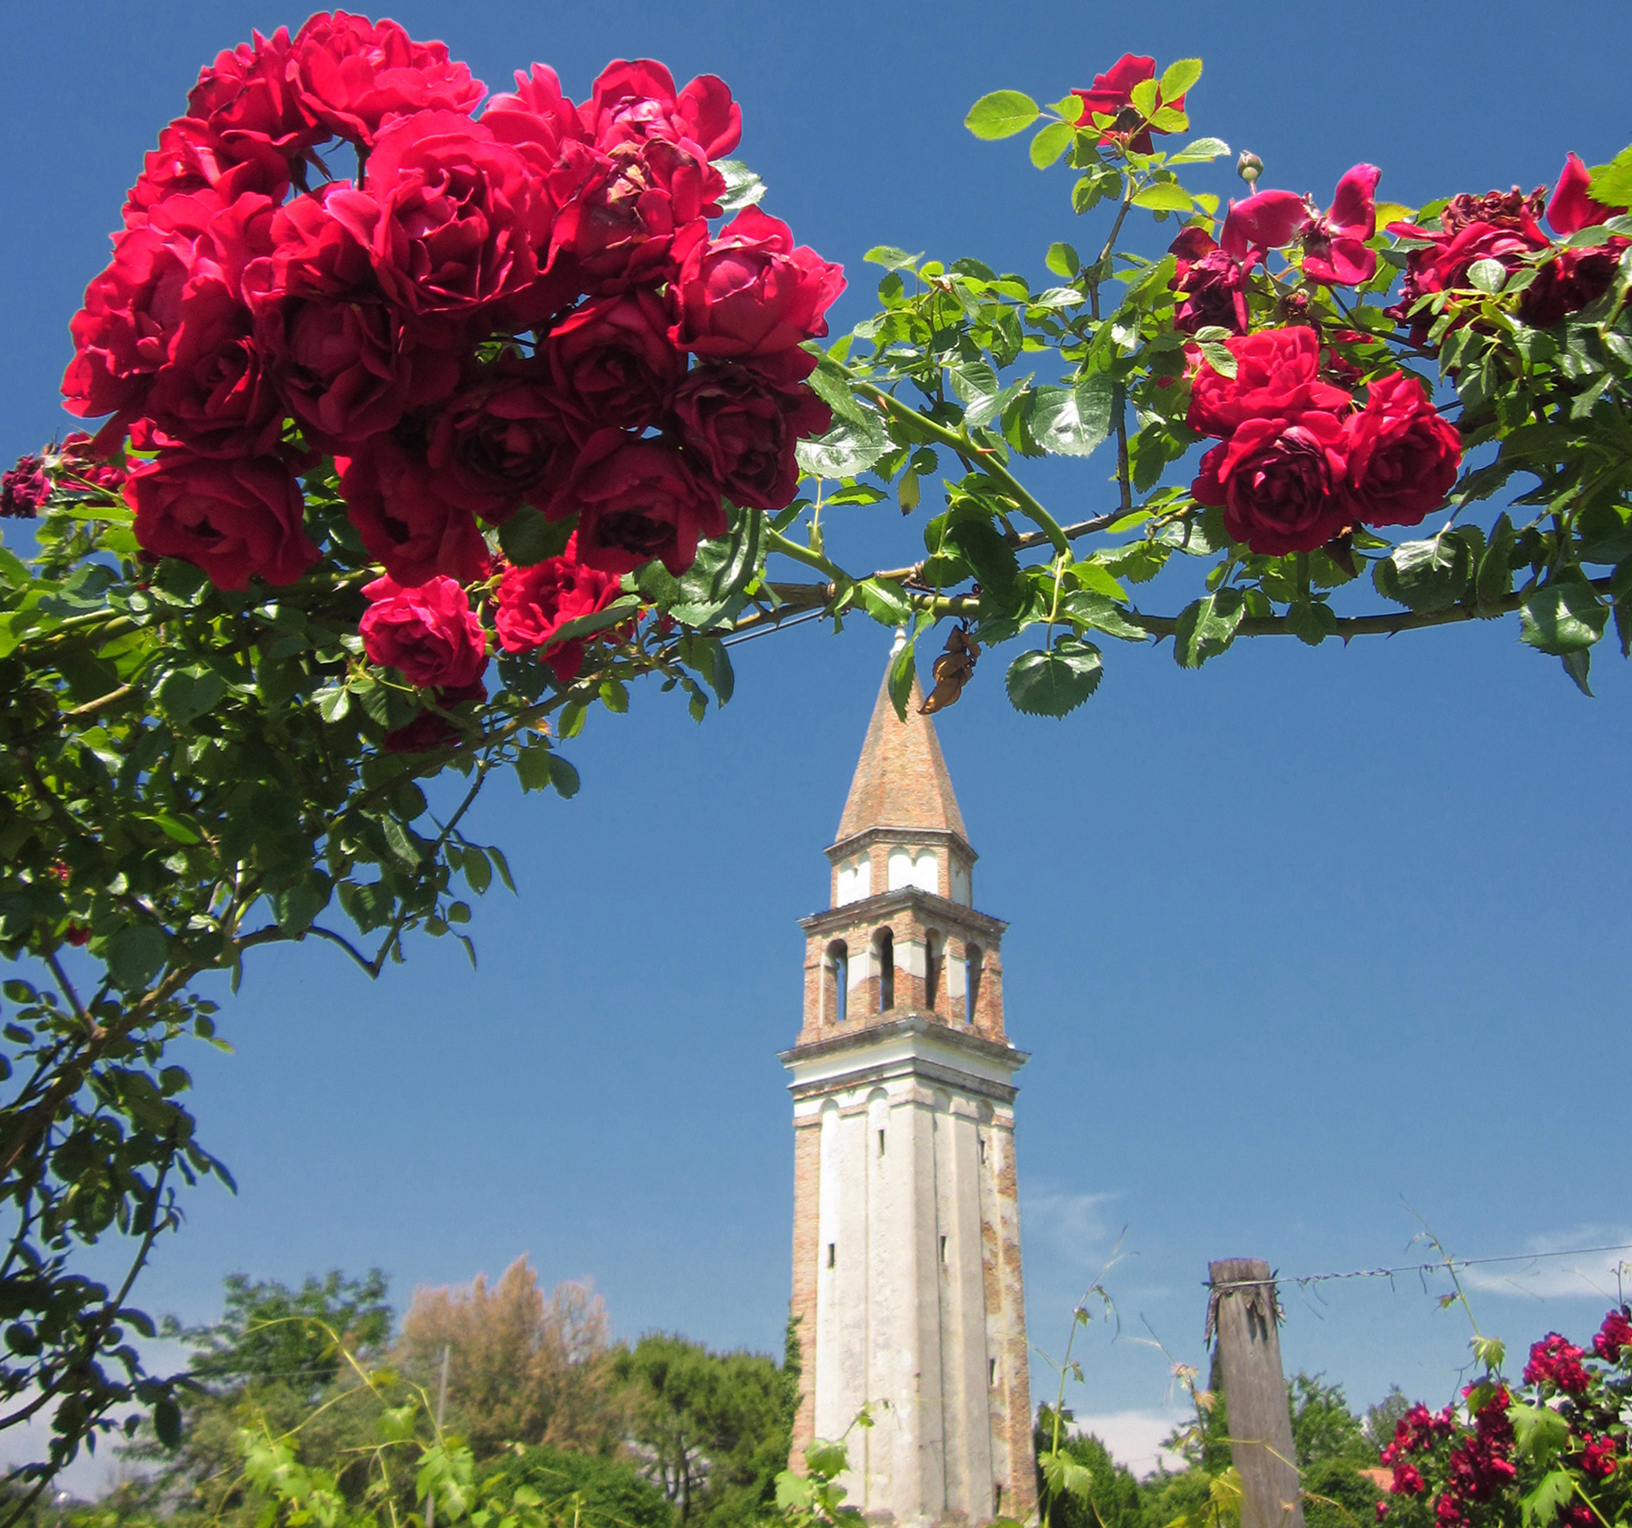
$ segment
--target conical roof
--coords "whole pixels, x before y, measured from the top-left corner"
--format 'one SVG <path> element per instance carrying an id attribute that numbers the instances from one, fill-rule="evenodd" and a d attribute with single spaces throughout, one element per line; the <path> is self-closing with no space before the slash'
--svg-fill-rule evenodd
<path id="1" fill-rule="evenodd" d="M 948 830 L 968 842 L 963 820 L 931 717 L 920 713 L 924 698 L 915 672 L 905 722 L 897 717 L 889 693 L 889 672 L 887 667 L 840 822 L 836 843 L 876 827 Z"/>

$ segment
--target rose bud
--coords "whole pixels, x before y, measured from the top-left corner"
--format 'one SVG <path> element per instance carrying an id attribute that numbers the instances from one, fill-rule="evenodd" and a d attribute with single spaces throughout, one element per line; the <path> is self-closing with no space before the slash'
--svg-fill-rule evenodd
<path id="1" fill-rule="evenodd" d="M 1261 158 L 1250 151 L 1243 150 L 1238 157 L 1236 169 L 1239 177 L 1250 186 L 1253 186 L 1260 177 L 1263 169 L 1263 164 Z"/>

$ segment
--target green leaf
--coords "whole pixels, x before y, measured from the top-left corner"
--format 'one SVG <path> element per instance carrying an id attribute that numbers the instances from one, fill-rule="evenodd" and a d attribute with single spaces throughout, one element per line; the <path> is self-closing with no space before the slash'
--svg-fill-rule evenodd
<path id="1" fill-rule="evenodd" d="M 1241 592 L 1233 588 L 1224 588 L 1190 604 L 1180 614 L 1174 636 L 1176 660 L 1182 668 L 1196 668 L 1227 650 L 1245 613 L 1245 602 Z"/>
<path id="2" fill-rule="evenodd" d="M 1075 137 L 1075 127 L 1066 122 L 1051 122 L 1038 131 L 1031 141 L 1029 153 L 1033 165 L 1040 169 L 1046 169 L 1057 161 L 1071 145 Z"/>
<path id="3" fill-rule="evenodd" d="M 562 624 L 551 635 L 551 643 L 582 639 L 631 620 L 635 615 L 641 602 L 638 595 L 624 594 L 604 609 Z"/>
<path id="4" fill-rule="evenodd" d="M 523 791 L 541 790 L 553 783 L 552 753 L 547 745 L 540 741 L 530 744 L 519 751 L 515 761 L 515 770 Z"/>
<path id="5" fill-rule="evenodd" d="M 1024 131 L 1040 116 L 1040 107 L 1028 96 L 1018 91 L 1000 90 L 981 97 L 971 108 L 965 119 L 965 126 L 978 138 L 989 140 L 1002 139 Z"/>
<path id="6" fill-rule="evenodd" d="M 1501 292 L 1507 280 L 1508 274 L 1506 267 L 1499 261 L 1494 259 L 1482 259 L 1473 263 L 1468 270 L 1468 279 L 1472 286 L 1487 293 L 1494 294 Z"/>
<path id="7" fill-rule="evenodd" d="M 729 215 L 759 202 L 765 196 L 767 188 L 762 178 L 741 161 L 727 159 L 713 161 L 713 167 L 720 172 L 725 181 L 725 191 L 718 199 L 723 212 Z"/>
<path id="8" fill-rule="evenodd" d="M 1035 392 L 1031 424 L 1032 432 L 1038 443 L 1048 452 L 1061 455 L 1088 456 L 1101 445 L 1111 431 L 1116 385 L 1108 373 L 1094 372 L 1077 384 L 1076 388 L 1040 387 Z"/>
<path id="9" fill-rule="evenodd" d="M 134 924 L 119 930 L 108 939 L 105 954 L 108 970 L 116 986 L 126 993 L 140 992 L 164 969 L 168 956 L 168 941 L 161 929 L 149 924 Z"/>
<path id="10" fill-rule="evenodd" d="M 1194 202 L 1190 193 L 1176 183 L 1164 182 L 1147 186 L 1133 197 L 1133 205 L 1147 210 L 1189 212 L 1193 209 Z"/>
<path id="11" fill-rule="evenodd" d="M 1521 640 L 1543 652 L 1560 656 L 1586 650 L 1600 640 L 1604 632 L 1610 612 L 1587 584 L 1573 582 L 1547 584 L 1532 592 L 1521 607 Z"/>
<path id="12" fill-rule="evenodd" d="M 1420 613 L 1446 609 L 1456 604 L 1466 590 L 1471 570 L 1471 555 L 1466 541 L 1452 531 L 1427 540 L 1401 543 L 1387 557 L 1373 564 L 1372 579 L 1378 594 Z"/>
<path id="13" fill-rule="evenodd" d="M 1138 81 L 1130 91 L 1131 105 L 1147 119 L 1157 109 L 1159 88 L 1155 78 Z"/>
<path id="14" fill-rule="evenodd" d="M 912 609 L 910 602 L 898 587 L 892 583 L 867 580 L 856 584 L 856 597 L 868 615 L 882 625 L 893 627 L 905 624 L 911 619 Z"/>
<path id="15" fill-rule="evenodd" d="M 1237 374 L 1237 364 L 1236 357 L 1224 344 L 1214 341 L 1203 341 L 1198 345 L 1203 357 L 1214 370 L 1226 378 L 1234 378 Z"/>
<path id="16" fill-rule="evenodd" d="M 913 682 L 916 672 L 914 651 L 917 634 L 915 630 L 909 637 L 901 652 L 895 656 L 889 671 L 888 684 L 891 701 L 898 717 L 905 722 Z"/>
<path id="17" fill-rule="evenodd" d="M 212 669 L 194 666 L 186 669 L 172 670 L 157 688 L 156 697 L 163 708 L 176 723 L 184 725 L 212 709 L 226 694 L 226 682 Z"/>
<path id="18" fill-rule="evenodd" d="M 1544 1476 L 1533 1489 L 1520 1499 L 1521 1518 L 1524 1528 L 1542 1528 L 1555 1522 L 1564 1506 L 1572 1499 L 1574 1493 L 1573 1476 L 1567 1469 L 1556 1469 Z"/>
<path id="19" fill-rule="evenodd" d="M 1122 640 L 1141 643 L 1148 640 L 1150 633 L 1126 620 L 1126 611 L 1113 599 L 1096 591 L 1081 589 L 1068 595 L 1061 601 L 1060 609 L 1073 620 Z"/>
<path id="20" fill-rule="evenodd" d="M 836 418 L 833 427 L 823 436 L 800 441 L 796 447 L 796 455 L 800 468 L 809 476 L 834 479 L 854 477 L 867 470 L 890 449 L 891 442 L 882 422 L 876 413 L 858 408 L 855 418 Z"/>
<path id="21" fill-rule="evenodd" d="M 1209 162 L 1230 153 L 1230 147 L 1226 142 L 1215 137 L 1202 137 L 1192 141 L 1177 152 L 1169 156 L 1166 162 L 1169 166 L 1177 164 L 1199 162 Z"/>
<path id="22" fill-rule="evenodd" d="M 1056 242 L 1050 245 L 1045 260 L 1045 265 L 1050 272 L 1064 279 L 1073 279 L 1079 273 L 1081 266 L 1080 255 L 1070 243 Z"/>
<path id="23" fill-rule="evenodd" d="M 891 271 L 914 269 L 923 252 L 913 255 L 893 246 L 881 245 L 868 250 L 863 257 L 864 262 L 880 265 Z"/>
<path id="24" fill-rule="evenodd" d="M 180 1405 L 172 1395 L 164 1395 L 155 1403 L 153 1411 L 153 1423 L 155 1434 L 165 1448 L 173 1450 L 179 1447 L 182 1439 L 182 1413 Z"/>
<path id="25" fill-rule="evenodd" d="M 1555 1411 L 1547 1407 L 1518 1403 L 1509 1408 L 1508 1415 L 1513 1427 L 1517 1449 L 1522 1456 L 1544 1467 L 1567 1445 L 1570 1433 L 1568 1422 Z"/>
<path id="26" fill-rule="evenodd" d="M 983 589 L 1002 600 L 1014 586 L 1019 570 L 1017 554 L 985 514 L 957 514 L 949 519 L 940 542 L 941 549 L 962 558 L 973 570 Z"/>
<path id="27" fill-rule="evenodd" d="M 1064 1450 L 1039 1452 L 1038 1465 L 1042 1469 L 1049 1492 L 1052 1496 L 1073 1495 L 1087 1497 L 1091 1490 L 1093 1473 Z"/>
<path id="28" fill-rule="evenodd" d="M 563 799 L 571 799 L 580 789 L 580 778 L 578 772 L 571 763 L 552 751 L 547 756 L 547 765 L 549 782 Z"/>
<path id="29" fill-rule="evenodd" d="M 1203 68 L 1202 60 L 1195 58 L 1176 60 L 1164 70 L 1160 80 L 1160 96 L 1164 103 L 1172 103 L 1189 91 L 1202 78 Z"/>
<path id="30" fill-rule="evenodd" d="M 1051 650 L 1024 653 L 1010 665 L 1005 682 L 1009 698 L 1017 710 L 1028 715 L 1063 717 L 1086 701 L 1096 691 L 1103 673 L 1100 649 L 1072 635 L 1062 635 Z"/>
<path id="31" fill-rule="evenodd" d="M 307 929 L 328 903 L 331 893 L 331 885 L 326 876 L 314 871 L 293 885 L 272 894 L 269 898 L 275 919 L 284 933 L 290 937 Z"/>
<path id="32" fill-rule="evenodd" d="M 1511 555 L 1516 539 L 1510 517 L 1504 511 L 1492 527 L 1489 545 L 1479 560 L 1475 575 L 1475 599 L 1481 613 L 1500 614 L 1496 608 L 1512 591 Z"/>
<path id="33" fill-rule="evenodd" d="M 1632 144 L 1618 152 L 1609 165 L 1602 167 L 1590 176 L 1588 192 L 1592 198 L 1607 207 L 1624 208 L 1632 204 Z"/>
<path id="34" fill-rule="evenodd" d="M 577 516 L 551 521 L 532 505 L 523 504 L 500 525 L 498 532 L 500 545 L 507 558 L 517 566 L 531 566 L 562 555 L 577 523 Z"/>
<path id="35" fill-rule="evenodd" d="M 1297 601 L 1289 606 L 1286 617 L 1288 629 L 1307 645 L 1318 646 L 1326 638 L 1337 633 L 1337 616 L 1326 603 L 1318 601 Z"/>

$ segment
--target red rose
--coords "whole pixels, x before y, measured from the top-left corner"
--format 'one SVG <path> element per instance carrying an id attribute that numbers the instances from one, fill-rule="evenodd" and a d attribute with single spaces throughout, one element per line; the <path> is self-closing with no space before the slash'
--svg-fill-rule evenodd
<path id="1" fill-rule="evenodd" d="M 1353 398 L 1343 389 L 1322 381 L 1319 376 L 1320 344 L 1312 328 L 1293 325 L 1229 339 L 1226 344 L 1237 365 L 1236 377 L 1226 377 L 1204 361 L 1194 375 L 1187 424 L 1199 433 L 1226 436 L 1248 419 L 1263 418 L 1292 421 L 1308 410 L 1328 412 L 1347 410 Z"/>
<path id="2" fill-rule="evenodd" d="M 221 280 L 196 276 L 185 288 L 179 311 L 181 321 L 165 365 L 157 372 L 146 401 L 146 415 L 168 436 L 202 455 L 238 457 L 274 454 L 280 441 L 284 408 L 252 333 L 253 321 L 249 309 Z"/>
<path id="3" fill-rule="evenodd" d="M 243 590 L 252 576 L 275 586 L 295 582 L 321 556 L 302 527 L 303 502 L 299 484 L 285 463 L 277 458 L 221 459 L 202 457 L 182 449 L 169 449 L 130 471 L 124 495 L 135 513 L 134 532 L 139 545 L 154 556 L 175 556 L 202 568 L 217 587 Z"/>
<path id="4" fill-rule="evenodd" d="M 1305 412 L 1294 423 L 1281 419 L 1250 419 L 1204 457 L 1191 491 L 1199 504 L 1224 507 L 1224 525 L 1231 538 L 1261 554 L 1273 556 L 1316 549 L 1338 535 L 1351 521 L 1343 489 L 1347 465 L 1344 425 L 1331 413 Z"/>
<path id="5" fill-rule="evenodd" d="M 498 141 L 487 128 L 451 111 L 424 111 L 398 121 L 381 133 L 368 162 L 366 189 L 378 202 L 382 213 L 373 235 L 372 255 L 380 284 L 389 299 L 411 314 L 462 314 L 520 296 L 539 274 L 535 251 L 547 243 L 552 213 L 535 171 L 515 148 Z"/>
<path id="6" fill-rule="evenodd" d="M 1392 1494 L 1414 1495 L 1421 1494 L 1425 1489 L 1425 1483 L 1419 1470 L 1414 1465 L 1407 1463 L 1399 1463 L 1394 1466 L 1392 1479 L 1389 1489 Z"/>
<path id="7" fill-rule="evenodd" d="M 567 475 L 575 456 L 569 424 L 548 381 L 547 365 L 538 357 L 524 357 L 511 353 L 501 357 L 436 412 L 426 455 L 444 494 L 492 522 L 501 522 L 525 501 L 543 507 Z"/>
<path id="8" fill-rule="evenodd" d="M 220 53 L 212 66 L 204 68 L 188 98 L 188 118 L 205 123 L 234 160 L 251 158 L 268 149 L 286 163 L 301 158 L 328 133 L 304 108 L 291 78 L 291 42 L 286 28 L 280 28 L 270 40 L 254 31 L 253 42 Z"/>
<path id="9" fill-rule="evenodd" d="M 52 484 L 40 456 L 23 456 L 0 477 L 0 518 L 32 519 L 36 517 L 39 506 L 49 498 L 52 490 Z"/>
<path id="10" fill-rule="evenodd" d="M 798 381 L 809 375 L 816 365 L 815 356 L 799 348 L 804 341 L 828 334 L 824 313 L 845 285 L 841 266 L 826 262 L 805 246 L 795 247 L 787 225 L 749 206 L 710 241 L 704 229 L 691 229 L 676 285 L 680 317 L 671 332 L 676 343 L 703 357 L 744 359 L 777 381 Z"/>
<path id="11" fill-rule="evenodd" d="M 404 588 L 385 576 L 365 586 L 362 593 L 372 602 L 357 626 L 368 658 L 377 665 L 397 668 L 416 688 L 461 687 L 473 684 L 487 667 L 486 635 L 459 582 L 440 576 L 416 587 Z"/>
<path id="12" fill-rule="evenodd" d="M 52 454 L 59 485 L 69 492 L 113 493 L 121 491 L 128 475 L 123 465 L 105 458 L 96 451 L 92 438 L 84 432 L 74 431 L 66 436 Z"/>
<path id="13" fill-rule="evenodd" d="M 633 283 L 659 284 L 672 278 L 677 236 L 690 229 L 706 236 L 703 219 L 718 212 L 714 199 L 724 190 L 723 176 L 683 145 L 655 140 L 641 144 L 620 144 L 607 153 L 569 141 L 549 179 L 549 197 L 559 210 L 551 234 L 549 261 L 551 292 L 568 300 L 577 291 L 619 292 Z"/>
<path id="14" fill-rule="evenodd" d="M 513 143 L 529 142 L 558 149 L 561 142 L 586 139 L 576 107 L 562 91 L 555 70 L 535 62 L 528 73 L 515 71 L 516 88 L 514 92 L 492 96 L 482 114 L 481 122 L 502 141 Z"/>
<path id="15" fill-rule="evenodd" d="M 335 458 L 348 517 L 359 532 L 366 549 L 400 586 L 417 586 L 441 574 L 469 584 L 486 576 L 489 564 L 488 550 L 471 511 L 455 501 L 424 460 L 412 455 L 389 436 L 376 436 L 351 455 Z"/>
<path id="16" fill-rule="evenodd" d="M 1250 326 L 1245 281 L 1254 257 L 1249 255 L 1247 264 L 1226 252 L 1200 226 L 1183 229 L 1168 251 L 1176 256 L 1176 269 L 1170 285 L 1181 300 L 1176 304 L 1174 327 L 1182 332 L 1193 333 L 1203 327 L 1218 326 L 1243 335 Z"/>
<path id="17" fill-rule="evenodd" d="M 672 444 L 657 438 L 636 438 L 615 430 L 601 430 L 586 440 L 568 478 L 545 511 L 549 519 L 562 519 L 578 511 L 577 555 L 584 564 L 616 575 L 632 571 L 655 558 L 677 576 L 694 562 L 698 540 L 725 534 L 728 523 L 716 488 L 699 480 Z"/>
<path id="18" fill-rule="evenodd" d="M 1536 279 L 1520 298 L 1519 314 L 1524 321 L 1538 327 L 1549 327 L 1603 295 L 1615 279 L 1622 253 L 1632 241 L 1614 234 L 1604 244 L 1578 249 L 1560 249 L 1554 259 L 1541 265 Z M 1625 213 L 1626 209 L 1607 205 L 1590 196 L 1588 168 L 1571 152 L 1546 210 L 1546 219 L 1560 236 L 1566 237 Z"/>
<path id="19" fill-rule="evenodd" d="M 1452 199 L 1440 214 L 1441 229 L 1432 232 L 1403 221 L 1389 225 L 1389 233 L 1424 243 L 1408 252 L 1400 301 L 1385 312 L 1411 327 L 1412 343 L 1424 344 L 1436 316 L 1428 309 L 1413 316 L 1410 311 L 1421 297 L 1456 288 L 1469 288 L 1468 269 L 1476 262 L 1488 259 L 1499 261 L 1510 273 L 1522 267 L 1525 255 L 1550 248 L 1550 242 L 1537 221 L 1541 208 L 1541 189 L 1524 196 L 1516 187 L 1507 193 L 1492 192 L 1482 196 L 1460 195 Z"/>
<path id="20" fill-rule="evenodd" d="M 1618 1361 L 1623 1351 L 1632 1349 L 1632 1313 L 1624 1306 L 1607 1314 L 1599 1331 L 1593 1338 L 1594 1352 L 1606 1361 L 1613 1363 Z"/>
<path id="21" fill-rule="evenodd" d="M 290 186 L 289 162 L 278 149 L 249 141 L 234 144 L 231 149 L 209 125 L 191 118 L 180 118 L 161 130 L 158 148 L 145 155 L 143 173 L 128 193 L 122 216 L 127 228 L 146 224 L 151 208 L 169 197 L 212 192 L 220 205 L 228 205 L 247 192 L 264 195 L 275 205 L 282 203 Z"/>
<path id="22" fill-rule="evenodd" d="M 486 90 L 462 62 L 452 61 L 442 42 L 417 43 L 394 21 L 371 22 L 365 17 L 339 12 L 313 15 L 302 27 L 292 46 L 292 71 L 300 103 L 310 118 L 337 134 L 364 145 L 372 145 L 386 120 L 392 117 L 420 111 L 472 112 Z"/>
<path id="23" fill-rule="evenodd" d="M 552 641 L 553 634 L 568 623 L 607 608 L 620 596 L 620 578 L 576 561 L 576 533 L 569 539 L 565 554 L 527 567 L 510 567 L 499 582 L 495 623 L 501 646 L 509 653 L 539 650 L 563 685 L 580 673 L 584 654 L 584 640 Z"/>
<path id="24" fill-rule="evenodd" d="M 1616 1442 L 1612 1436 L 1606 1435 L 1596 1437 L 1587 1432 L 1584 1436 L 1584 1446 L 1580 1460 L 1582 1471 L 1591 1478 L 1606 1479 L 1615 1473 L 1618 1464 Z"/>
<path id="25" fill-rule="evenodd" d="M 1376 166 L 1360 163 L 1347 172 L 1338 183 L 1332 206 L 1323 214 L 1307 219 L 1300 232 L 1303 248 L 1302 272 L 1306 279 L 1328 286 L 1361 284 L 1375 274 L 1377 254 L 1365 244 L 1376 234 L 1374 191 L 1381 173 Z"/>
<path id="26" fill-rule="evenodd" d="M 1532 1346 L 1523 1377 L 1526 1384 L 1550 1383 L 1566 1393 L 1579 1395 L 1589 1387 L 1589 1376 L 1579 1360 L 1584 1356 L 1584 1350 L 1568 1341 L 1559 1334 L 1552 1333 Z"/>
<path id="27" fill-rule="evenodd" d="M 1114 118 L 1131 109 L 1132 91 L 1135 85 L 1155 77 L 1154 59 L 1125 53 L 1107 73 L 1095 75 L 1092 89 L 1076 89 L 1071 92 L 1082 100 L 1084 108 L 1079 120 L 1085 129 L 1092 128 L 1092 115 L 1096 113 Z M 1151 130 L 1147 123 L 1127 141 L 1127 147 L 1134 152 L 1148 154 L 1152 152 Z M 1145 120 L 1135 112 L 1137 122 L 1119 128 L 1114 123 L 1101 136 L 1100 143 L 1112 142 L 1113 138 L 1132 131 L 1133 126 Z M 1182 111 L 1185 97 L 1182 93 L 1172 101 L 1164 101 L 1158 89 L 1155 107 L 1168 106 Z M 1156 129 L 1165 135 L 1167 130 Z"/>
<path id="28" fill-rule="evenodd" d="M 1400 373 L 1371 381 L 1367 407 L 1345 420 L 1349 491 L 1355 517 L 1369 525 L 1406 526 L 1419 524 L 1427 515 L 1442 507 L 1457 477 L 1463 450 L 1457 428 L 1438 414 L 1417 378 Z"/>
<path id="29" fill-rule="evenodd" d="M 686 450 L 695 456 L 732 501 L 742 506 L 768 510 L 782 509 L 793 499 L 799 475 L 794 449 L 799 439 L 822 434 L 832 426 L 831 409 L 806 386 L 776 386 L 745 368 L 727 365 L 697 367 L 686 376 L 673 404 Z"/>
<path id="30" fill-rule="evenodd" d="M 564 414 L 577 421 L 584 436 L 604 426 L 638 431 L 653 423 L 666 408 L 685 370 L 686 358 L 669 340 L 669 316 L 665 303 L 650 289 L 638 289 L 587 303 L 558 323 L 540 349 L 548 367 L 554 394 Z"/>
<path id="31" fill-rule="evenodd" d="M 741 112 L 723 81 L 711 75 L 699 76 L 676 94 L 672 75 L 663 65 L 651 60 L 614 60 L 596 80 L 590 98 L 579 110 L 585 134 L 603 151 L 625 142 L 642 142 L 653 137 L 697 144 L 704 160 L 715 160 L 729 154 L 740 143 Z"/>
<path id="32" fill-rule="evenodd" d="M 1220 237 L 1221 247 L 1249 268 L 1271 250 L 1288 245 L 1301 225 L 1309 218 L 1309 207 L 1304 199 L 1289 192 L 1264 189 L 1239 202 L 1231 198 Z"/>

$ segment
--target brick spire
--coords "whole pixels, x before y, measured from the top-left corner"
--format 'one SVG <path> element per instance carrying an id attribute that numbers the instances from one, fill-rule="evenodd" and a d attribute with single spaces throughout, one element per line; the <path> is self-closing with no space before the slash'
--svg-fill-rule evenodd
<path id="1" fill-rule="evenodd" d="M 838 830 L 836 844 L 873 828 L 913 828 L 949 831 L 967 843 L 965 827 L 932 720 L 919 712 L 924 698 L 915 672 L 905 722 L 897 718 L 890 696 L 886 669 Z M 891 659 L 903 643 L 899 635 Z"/>

